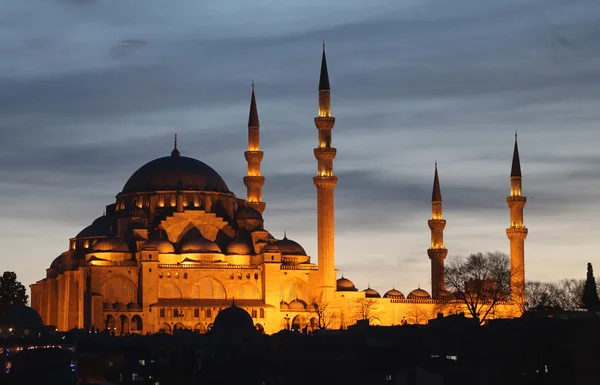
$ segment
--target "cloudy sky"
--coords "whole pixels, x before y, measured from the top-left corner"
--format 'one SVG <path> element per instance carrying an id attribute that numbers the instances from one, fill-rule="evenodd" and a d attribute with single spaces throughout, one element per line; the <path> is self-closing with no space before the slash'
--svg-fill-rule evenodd
<path id="1" fill-rule="evenodd" d="M 173 133 L 179 134 L 181 154 L 200 159 L 217 170 L 236 194 L 244 197 L 246 129 L 251 80 L 256 82 L 264 158 L 266 226 L 276 237 L 284 234 L 302 244 L 316 263 L 316 192 L 311 180 L 317 167 L 312 151 L 318 141 L 313 119 L 317 111 L 317 89 L 322 39 L 326 39 L 332 91 L 332 110 L 337 119 L 333 141 L 339 152 L 334 165 L 340 181 L 336 190 L 336 265 L 362 289 L 369 284 L 382 292 L 394 286 L 403 291 L 431 286 L 428 260 L 430 203 L 434 159 L 438 159 L 447 228 L 444 236 L 450 255 L 489 250 L 508 251 L 506 202 L 514 131 L 518 129 L 527 208 L 526 273 L 529 279 L 556 280 L 566 277 L 584 277 L 587 261 L 600 263 L 598 232 L 600 221 L 600 3 L 596 0 L 366 0 L 279 2 L 274 1 L 56 0 L 0 1 L 0 240 L 2 247 L 2 270 L 13 270 L 26 286 L 44 277 L 51 260 L 68 247 L 68 240 L 102 213 L 134 171 L 149 160 L 171 153 Z"/>

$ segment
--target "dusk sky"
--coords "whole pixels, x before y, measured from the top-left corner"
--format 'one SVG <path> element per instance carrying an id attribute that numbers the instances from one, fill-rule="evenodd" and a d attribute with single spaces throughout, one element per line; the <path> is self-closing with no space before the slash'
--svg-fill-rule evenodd
<path id="1" fill-rule="evenodd" d="M 482 251 L 509 251 L 507 197 L 514 133 L 518 129 L 524 193 L 529 199 L 525 210 L 527 279 L 558 280 L 567 277 L 585 278 L 586 262 L 600 263 L 600 3 L 596 0 L 404 0 L 202 1 L 0 0 L 0 241 L 2 245 L 2 271 L 15 271 L 25 286 L 43 278 L 52 260 L 68 248 L 68 240 L 102 214 L 133 172 L 148 161 L 170 154 L 176 132 L 182 155 L 198 158 L 215 169 L 239 198 L 247 195 L 242 179 L 246 172 L 247 123 L 251 81 L 255 81 L 261 128 L 266 228 L 279 239 L 286 229 L 288 237 L 301 243 L 316 264 L 316 190 L 312 181 L 317 165 L 312 152 L 317 143 L 317 92 L 322 40 L 326 40 L 334 117 L 333 144 L 339 151 L 334 165 L 339 182 L 336 192 L 336 267 L 362 290 L 369 284 L 382 293 L 394 286 L 406 294 L 419 285 L 430 291 L 429 231 L 430 205 L 434 161 L 438 159 L 446 226 L 445 240 L 450 256 Z"/>

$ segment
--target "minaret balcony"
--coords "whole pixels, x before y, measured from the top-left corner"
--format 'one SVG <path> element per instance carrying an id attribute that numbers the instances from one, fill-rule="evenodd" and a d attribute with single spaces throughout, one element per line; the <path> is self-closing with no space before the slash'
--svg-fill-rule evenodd
<path id="1" fill-rule="evenodd" d="M 314 151 L 314 155 L 317 160 L 333 160 L 336 156 L 337 152 L 336 148 L 329 147 L 326 147 L 322 148 L 315 148 Z"/>
<path id="2" fill-rule="evenodd" d="M 314 120 L 317 129 L 322 130 L 330 130 L 334 127 L 335 123 L 335 118 L 333 117 L 329 117 L 321 116 L 319 117 L 315 117 Z"/>
<path id="3" fill-rule="evenodd" d="M 244 154 L 245 158 L 248 163 L 260 163 L 263 159 L 264 153 L 261 151 L 246 151 Z"/>
<path id="4" fill-rule="evenodd" d="M 243 178 L 244 184 L 247 187 L 261 187 L 263 186 L 265 181 L 265 177 L 263 176 L 246 176 Z"/>
<path id="5" fill-rule="evenodd" d="M 336 186 L 338 180 L 337 176 L 314 176 L 313 179 L 314 185 L 318 188 L 332 188 Z"/>

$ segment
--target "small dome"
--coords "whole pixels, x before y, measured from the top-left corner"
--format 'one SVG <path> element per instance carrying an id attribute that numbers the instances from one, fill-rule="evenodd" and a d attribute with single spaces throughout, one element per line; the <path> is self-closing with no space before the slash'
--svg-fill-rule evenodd
<path id="1" fill-rule="evenodd" d="M 288 239 L 284 236 L 283 240 L 278 240 L 277 243 L 279 249 L 282 255 L 300 255 L 304 256 L 306 253 L 302 246 L 296 242 L 292 240 Z"/>
<path id="2" fill-rule="evenodd" d="M 138 303 L 130 302 L 131 303 L 127 304 L 127 309 L 130 310 L 142 310 L 142 306 Z"/>
<path id="3" fill-rule="evenodd" d="M 117 212 L 117 216 L 121 218 L 146 218 L 147 216 L 143 209 L 139 208 L 139 207 L 132 204 L 128 204 L 124 209 Z"/>
<path id="4" fill-rule="evenodd" d="M 158 240 L 149 240 L 142 244 L 141 250 L 145 251 L 152 250 L 156 250 L 160 253 L 174 253 L 175 251 L 173 244 L 167 240 L 160 239 Z"/>
<path id="5" fill-rule="evenodd" d="M 118 301 L 114 303 L 113 306 L 114 309 L 119 311 L 123 311 L 128 309 L 127 305 L 126 305 L 123 303 Z"/>
<path id="6" fill-rule="evenodd" d="M 106 310 L 112 310 L 114 309 L 113 304 L 106 302 L 104 302 L 103 305 L 103 309 Z"/>
<path id="7" fill-rule="evenodd" d="M 97 242 L 92 246 L 91 250 L 98 252 L 130 252 L 128 244 L 123 240 L 119 238 L 113 237 L 108 237 L 103 239 L 102 239 Z"/>
<path id="8" fill-rule="evenodd" d="M 381 298 L 381 295 L 375 290 L 369 287 L 363 291 L 365 293 L 365 297 L 368 298 Z"/>
<path id="9" fill-rule="evenodd" d="M 357 289 L 354 284 L 353 282 L 348 279 L 347 279 L 342 276 L 341 278 L 337 280 L 337 291 L 357 291 Z"/>
<path id="10" fill-rule="evenodd" d="M 279 253 L 280 251 L 278 247 L 276 242 L 270 242 L 263 246 L 263 247 L 261 251 L 263 253 Z"/>
<path id="11" fill-rule="evenodd" d="M 196 238 L 184 241 L 181 245 L 180 248 L 181 253 L 221 253 L 221 250 L 217 244 L 203 237 Z"/>
<path id="12" fill-rule="evenodd" d="M 431 296 L 424 290 L 419 288 L 412 291 L 408 294 L 407 299 L 431 299 Z"/>
<path id="13" fill-rule="evenodd" d="M 238 220 L 263 220 L 263 218 L 259 211 L 249 206 L 245 206 L 235 215 L 235 219 Z"/>
<path id="14" fill-rule="evenodd" d="M 249 244 L 245 241 L 241 239 L 234 239 L 227 247 L 227 254 L 246 255 L 248 255 L 253 254 L 252 250 Z"/>
<path id="15" fill-rule="evenodd" d="M 384 294 L 384 298 L 401 299 L 405 299 L 404 294 L 399 291 L 396 289 L 394 288 L 388 291 Z"/>
<path id="16" fill-rule="evenodd" d="M 286 302 L 282 300 L 280 303 L 280 310 L 289 310 L 290 308 L 288 304 L 287 302 L 286 304 Z"/>
<path id="17" fill-rule="evenodd" d="M 298 299 L 295 299 L 289 303 L 289 310 L 292 311 L 302 311 L 306 310 L 307 305 L 306 302 L 303 301 Z"/>
<path id="18" fill-rule="evenodd" d="M 256 330 L 251 315 L 245 310 L 238 307 L 233 303 L 232 306 L 224 309 L 218 313 L 215 319 L 212 331 L 216 333 L 228 334 L 232 332 L 253 334 Z"/>
<path id="19" fill-rule="evenodd" d="M 94 220 L 92 224 L 83 229 L 82 231 L 77 234 L 76 238 L 89 237 L 105 237 L 111 235 L 111 228 L 113 224 L 111 220 L 105 215 L 103 215 Z"/>

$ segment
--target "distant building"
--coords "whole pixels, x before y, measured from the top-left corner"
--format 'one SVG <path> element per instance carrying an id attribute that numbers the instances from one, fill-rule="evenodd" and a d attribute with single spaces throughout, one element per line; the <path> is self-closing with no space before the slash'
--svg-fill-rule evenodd
<path id="1" fill-rule="evenodd" d="M 46 277 L 31 286 L 31 302 L 46 324 L 56 326 L 60 332 L 75 328 L 108 330 L 114 334 L 172 332 L 176 329 L 189 329 L 203 333 L 210 329 L 217 314 L 235 299 L 236 305 L 248 312 L 257 328 L 271 334 L 283 329 L 310 331 L 318 327 L 318 316 L 309 306 L 314 298 L 336 316 L 329 327 L 344 328 L 365 317 L 374 325 L 395 325 L 403 323 L 422 323 L 439 311 L 440 298 L 449 295 L 444 286 L 444 261 L 448 252 L 444 245 L 443 234 L 446 222 L 442 215 L 442 197 L 436 164 L 432 197 L 431 246 L 427 251 L 431 264 L 432 292 L 418 288 L 405 295 L 394 287 L 382 295 L 370 287 L 360 292 L 347 277 L 336 278 L 334 241 L 334 189 L 337 183 L 333 165 L 337 150 L 332 147 L 332 130 L 336 121 L 331 112 L 330 89 L 325 52 L 323 51 L 319 88 L 319 112 L 314 121 L 318 131 L 318 147 L 313 150 L 319 167 L 313 180 L 317 193 L 318 264 L 314 263 L 300 244 L 288 238 L 277 239 L 264 228 L 263 213 L 267 204 L 261 198 L 265 179 L 260 170 L 263 153 L 260 148 L 258 109 L 253 86 L 248 126 L 248 150 L 244 153 L 248 166 L 248 175 L 244 177 L 247 199 L 238 198 L 216 171 L 201 161 L 181 155 L 176 142 L 171 155 L 152 160 L 134 172 L 105 213 L 69 241 L 69 250 L 56 257 L 46 272 Z M 524 241 L 527 231 L 523 224 L 523 210 L 526 200 L 521 194 L 521 175 L 517 144 L 515 140 L 509 204 L 511 224 L 507 234 L 510 239 L 511 262 L 515 277 L 512 287 L 521 288 L 524 281 Z M 356 309 L 358 302 L 366 300 L 375 304 L 367 315 Z M 519 314 L 515 307 L 508 305 L 503 314 Z"/>

